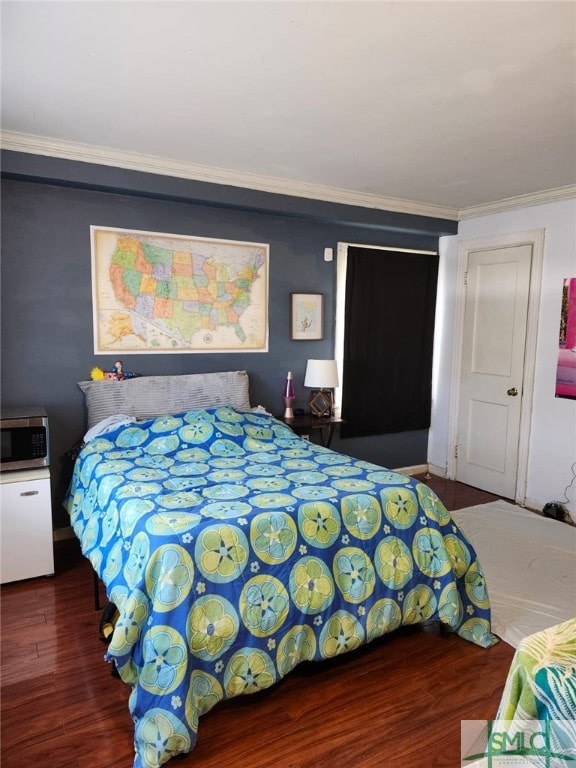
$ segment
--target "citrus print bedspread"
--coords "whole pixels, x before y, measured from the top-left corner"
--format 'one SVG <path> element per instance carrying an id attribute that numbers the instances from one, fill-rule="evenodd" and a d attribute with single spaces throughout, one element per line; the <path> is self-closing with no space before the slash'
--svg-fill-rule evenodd
<path id="1" fill-rule="evenodd" d="M 466 639 L 485 647 L 494 644 L 484 577 L 474 551 L 431 489 L 408 477 L 307 442 L 271 416 L 216 408 L 163 417 L 125 426 L 89 441 L 78 456 L 66 503 L 76 535 L 120 614 L 106 656 L 115 663 L 123 680 L 132 686 L 129 706 L 135 723 L 135 768 L 154 768 L 194 746 L 199 717 L 224 698 L 256 692 L 272 685 L 302 661 L 327 659 L 355 648 L 399 627 L 436 619 Z"/>

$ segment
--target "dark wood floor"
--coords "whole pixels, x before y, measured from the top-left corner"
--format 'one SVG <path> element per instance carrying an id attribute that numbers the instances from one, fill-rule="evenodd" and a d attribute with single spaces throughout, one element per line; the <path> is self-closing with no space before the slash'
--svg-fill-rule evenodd
<path id="1" fill-rule="evenodd" d="M 485 650 L 454 636 L 428 630 L 392 636 L 328 663 L 301 666 L 276 686 L 264 693 L 223 703 L 201 719 L 197 745 L 189 755 L 167 763 L 184 768 L 217 768 L 233 765 L 243 768 L 455 768 L 460 765 L 460 720 L 494 718 L 514 649 L 503 642 Z M 128 687 L 111 676 L 98 635 L 99 614 L 92 607 L 92 570 L 73 541 L 56 544 L 57 575 L 1 587 L 1 768 L 26 768 L 39 765 L 51 768 L 131 768 L 133 760 L 133 726 L 128 709 Z M 450 510 L 488 501 L 495 496 L 435 477 L 428 481 Z"/>

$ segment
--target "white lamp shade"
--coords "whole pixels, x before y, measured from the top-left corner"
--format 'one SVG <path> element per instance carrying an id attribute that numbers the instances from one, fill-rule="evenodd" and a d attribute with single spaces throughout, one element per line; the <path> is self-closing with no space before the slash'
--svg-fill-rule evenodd
<path id="1" fill-rule="evenodd" d="M 313 388 L 324 389 L 334 388 L 339 386 L 338 372 L 336 360 L 325 360 L 309 359 L 307 363 L 304 386 Z"/>

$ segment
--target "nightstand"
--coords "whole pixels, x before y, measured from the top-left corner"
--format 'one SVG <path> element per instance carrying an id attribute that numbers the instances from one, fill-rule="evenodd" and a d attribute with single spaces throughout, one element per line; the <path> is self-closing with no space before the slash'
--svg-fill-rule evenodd
<path id="1" fill-rule="evenodd" d="M 344 419 L 335 416 L 321 417 L 317 417 L 309 413 L 301 415 L 296 415 L 292 418 L 279 417 L 279 419 L 292 428 L 295 433 L 300 435 L 309 433 L 312 431 L 318 431 L 321 444 L 325 447 L 329 448 L 332 441 L 335 425 L 346 423 Z"/>

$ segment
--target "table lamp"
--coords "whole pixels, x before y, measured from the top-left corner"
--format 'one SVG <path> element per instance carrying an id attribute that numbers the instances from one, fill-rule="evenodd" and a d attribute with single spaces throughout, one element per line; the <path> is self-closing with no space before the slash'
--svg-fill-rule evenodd
<path id="1" fill-rule="evenodd" d="M 330 417 L 333 413 L 333 388 L 338 387 L 339 383 L 338 373 L 336 360 L 327 360 L 309 359 L 307 363 L 304 386 L 312 388 L 309 403 L 310 413 L 319 417 Z"/>

